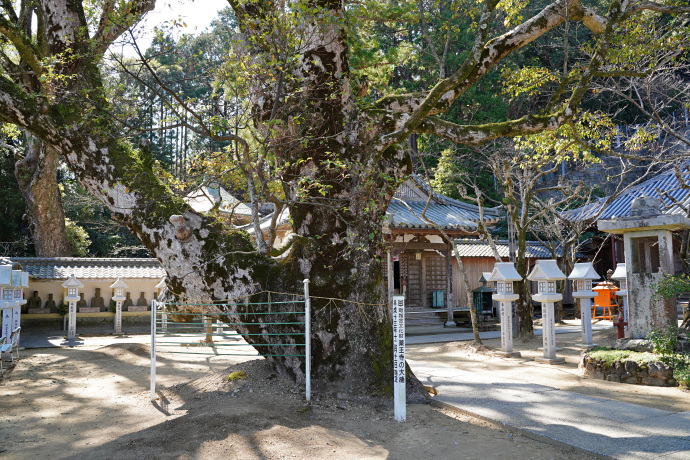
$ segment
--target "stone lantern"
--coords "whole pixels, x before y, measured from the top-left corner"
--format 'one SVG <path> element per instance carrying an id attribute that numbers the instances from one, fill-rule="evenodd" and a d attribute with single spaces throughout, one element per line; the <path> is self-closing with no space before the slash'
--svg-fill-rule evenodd
<path id="1" fill-rule="evenodd" d="M 573 282 L 573 297 L 579 299 L 580 306 L 581 322 L 582 343 L 577 346 L 585 348 L 591 348 L 597 346 L 592 341 L 592 329 L 591 306 L 596 295 L 592 288 L 592 282 L 600 278 L 590 261 L 585 263 L 576 263 L 572 272 L 568 277 Z M 588 303 L 585 299 L 590 299 Z"/>
<path id="2" fill-rule="evenodd" d="M 623 300 L 623 311 L 618 310 L 619 316 L 622 313 L 625 322 L 629 322 L 628 292 L 627 289 L 627 282 L 626 263 L 618 263 L 615 270 L 611 276 L 611 279 L 619 281 L 619 289 L 615 294 Z M 625 325 L 625 332 L 626 338 L 629 334 L 629 326 Z"/>
<path id="3" fill-rule="evenodd" d="M 13 265 L 2 265 L 0 268 L 0 289 L 2 292 L 0 299 L 0 310 L 2 313 L 2 328 L 0 336 L 9 338 L 11 332 L 20 326 L 21 308 L 26 302 L 23 295 L 23 288 L 28 286 L 29 274 L 19 269 L 12 269 Z"/>
<path id="4" fill-rule="evenodd" d="M 513 352 L 512 319 L 512 306 L 511 302 L 517 300 L 520 296 L 513 290 L 513 283 L 522 281 L 522 278 L 516 270 L 512 262 L 500 262 L 495 264 L 494 268 L 487 280 L 496 284 L 496 293 L 492 295 L 493 300 L 500 302 L 501 332 L 502 355 L 509 357 L 521 357 L 520 352 Z"/>
<path id="5" fill-rule="evenodd" d="M 71 275 L 68 280 L 61 285 L 64 289 L 64 301 L 68 303 L 69 307 L 68 314 L 68 331 L 67 338 L 71 341 L 75 340 L 76 336 L 76 303 L 80 300 L 79 289 L 84 287 L 82 283 L 76 279 L 75 275 Z"/>
<path id="6" fill-rule="evenodd" d="M 551 259 L 549 260 L 538 260 L 532 271 L 527 277 L 528 280 L 537 282 L 538 288 L 537 293 L 532 295 L 532 299 L 541 303 L 542 309 L 543 358 L 537 358 L 536 360 L 542 362 L 546 362 L 550 364 L 561 364 L 565 362 L 564 358 L 556 358 L 554 303 L 562 300 L 562 295 L 556 291 L 556 282 L 567 278 L 559 268 L 556 260 Z"/>
<path id="7" fill-rule="evenodd" d="M 24 287 L 28 287 L 28 273 L 23 271 L 20 269 L 12 270 L 12 277 L 13 299 L 14 304 L 12 310 L 11 330 L 14 330 L 20 327 L 21 307 L 28 302 L 25 300 L 23 291 Z"/>
<path id="8" fill-rule="evenodd" d="M 111 300 L 116 301 L 116 309 L 114 321 L 114 328 L 116 334 L 121 334 L 122 324 L 122 303 L 126 298 L 124 290 L 129 287 L 118 277 L 116 281 L 110 286 L 113 290 L 113 294 Z"/>
<path id="9" fill-rule="evenodd" d="M 0 337 L 5 337 L 9 339 L 12 329 L 12 319 L 14 302 L 13 301 L 12 274 L 12 265 L 0 265 L 0 311 L 2 314 L 2 327 Z"/>

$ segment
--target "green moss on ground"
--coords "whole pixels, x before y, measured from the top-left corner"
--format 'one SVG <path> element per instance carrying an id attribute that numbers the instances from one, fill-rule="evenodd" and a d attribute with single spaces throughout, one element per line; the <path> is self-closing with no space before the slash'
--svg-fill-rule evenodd
<path id="1" fill-rule="evenodd" d="M 630 360 L 642 365 L 652 362 L 660 361 L 660 356 L 653 353 L 645 352 L 638 352 L 630 350 L 618 350 L 601 347 L 597 347 L 589 351 L 588 353 L 591 357 L 604 362 L 609 365 L 611 365 L 617 361 L 623 361 Z"/>

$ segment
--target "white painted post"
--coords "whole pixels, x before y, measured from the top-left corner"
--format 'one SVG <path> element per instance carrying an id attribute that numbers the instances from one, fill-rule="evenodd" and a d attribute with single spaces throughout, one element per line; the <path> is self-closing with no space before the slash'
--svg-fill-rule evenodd
<path id="1" fill-rule="evenodd" d="M 393 296 L 393 340 L 394 392 L 394 417 L 396 421 L 401 422 L 406 421 L 406 378 L 405 355 L 405 318 L 404 314 L 405 296 Z"/>
<path id="2" fill-rule="evenodd" d="M 69 341 L 75 340 L 76 336 L 76 301 L 69 301 L 68 318 L 68 332 L 67 337 Z"/>
<path id="3" fill-rule="evenodd" d="M 151 354 L 150 387 L 150 397 L 152 402 L 155 402 L 156 397 L 155 393 L 156 387 L 156 336 L 157 302 L 153 299 L 151 307 Z"/>
<path id="4" fill-rule="evenodd" d="M 165 305 L 162 301 L 161 304 L 161 329 L 163 333 L 167 333 L 168 325 L 168 317 L 167 312 L 165 309 Z"/>
<path id="5" fill-rule="evenodd" d="M 554 302 L 544 302 L 542 305 L 542 322 L 543 344 L 543 357 L 546 359 L 552 360 L 556 358 L 555 324 L 554 307 Z"/>
<path id="6" fill-rule="evenodd" d="M 306 400 L 310 402 L 311 394 L 311 345 L 310 334 L 311 324 L 310 311 L 311 309 L 309 293 L 309 279 L 303 280 L 304 286 L 305 310 L 305 386 Z"/>
<path id="7" fill-rule="evenodd" d="M 122 332 L 122 301 L 116 301 L 116 309 L 114 321 L 114 329 L 116 334 L 121 334 Z"/>

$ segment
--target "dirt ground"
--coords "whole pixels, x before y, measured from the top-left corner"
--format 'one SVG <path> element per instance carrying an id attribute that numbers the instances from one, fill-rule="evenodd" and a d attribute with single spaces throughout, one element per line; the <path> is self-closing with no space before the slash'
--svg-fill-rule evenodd
<path id="1" fill-rule="evenodd" d="M 131 459 L 151 458 L 306 459 L 344 458 L 389 459 L 457 458 L 472 459 L 587 459 L 585 454 L 529 439 L 477 419 L 424 405 L 408 406 L 408 422 L 400 424 L 392 419 L 392 407 L 379 407 L 315 394 L 311 406 L 305 404 L 303 388 L 272 374 L 261 359 L 159 354 L 157 362 L 159 390 L 157 404 L 149 402 L 149 350 L 145 345 L 128 344 L 97 347 L 26 350 L 15 368 L 7 372 L 0 382 L 0 457 L 9 459 L 46 458 Z M 519 360 L 507 360 L 472 351 L 456 343 L 439 346 L 415 346 L 410 348 L 410 357 L 457 362 L 458 366 L 525 379 L 539 378 L 539 382 L 594 394 L 634 398 L 632 402 L 673 410 L 689 410 L 688 394 L 676 389 L 657 389 L 624 385 L 630 391 L 620 392 L 618 384 L 577 377 L 574 355 L 566 355 L 568 365 L 550 367 Z M 227 381 L 229 373 L 244 370 L 247 379 Z M 535 343 L 516 345 L 517 350 L 539 345 Z"/>

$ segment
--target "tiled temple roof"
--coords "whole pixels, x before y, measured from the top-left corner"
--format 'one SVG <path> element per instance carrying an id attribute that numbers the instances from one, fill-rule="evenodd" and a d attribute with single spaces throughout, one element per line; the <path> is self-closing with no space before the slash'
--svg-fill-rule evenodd
<path id="1" fill-rule="evenodd" d="M 166 273 L 157 259 L 151 258 L 78 258 L 61 257 L 57 258 L 9 258 L 12 262 L 19 263 L 24 271 L 28 272 L 32 279 L 66 279 L 73 274 L 79 279 L 115 279 L 119 277 L 131 279 L 160 279 L 165 277 Z"/>

